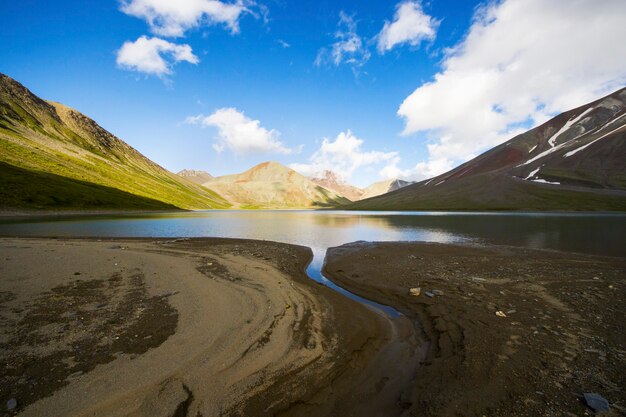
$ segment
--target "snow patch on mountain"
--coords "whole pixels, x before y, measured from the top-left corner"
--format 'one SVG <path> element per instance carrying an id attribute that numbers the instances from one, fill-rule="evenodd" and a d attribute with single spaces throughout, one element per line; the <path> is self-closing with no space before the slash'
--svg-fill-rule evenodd
<path id="1" fill-rule="evenodd" d="M 558 137 L 559 136 L 569 129 L 579 121 L 587 114 L 593 110 L 594 110 L 594 107 L 591 107 L 578 116 L 574 118 L 567 121 L 564 126 L 551 137 L 548 141 L 549 145 L 553 148 L 555 147 L 555 142 Z"/>

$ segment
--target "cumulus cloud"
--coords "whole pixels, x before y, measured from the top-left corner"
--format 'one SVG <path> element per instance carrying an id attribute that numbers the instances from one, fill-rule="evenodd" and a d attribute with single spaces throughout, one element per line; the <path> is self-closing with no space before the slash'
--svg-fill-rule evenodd
<path id="1" fill-rule="evenodd" d="M 500 143 L 529 127 L 539 124 L 555 114 L 583 104 L 626 85 L 626 24 L 626 5 L 623 0 L 551 0 L 504 0 L 496 3 L 489 3 L 477 11 L 468 34 L 463 41 L 449 51 L 433 81 L 423 84 L 404 100 L 397 113 L 407 122 L 403 134 L 425 131 L 430 138 L 427 172 L 439 173 L 436 167 L 447 167 L 441 161 L 463 162 L 481 151 Z"/>
<path id="2" fill-rule="evenodd" d="M 142 36 L 133 42 L 129 41 L 125 42 L 118 51 L 116 61 L 119 66 L 123 68 L 157 76 L 164 76 L 172 73 L 172 66 L 178 62 L 185 61 L 194 64 L 199 62 L 198 58 L 194 55 L 190 46 L 185 44 L 179 45 L 155 37 L 149 38 Z"/>
<path id="3" fill-rule="evenodd" d="M 377 36 L 377 46 L 378 50 L 381 54 L 392 49 L 397 45 L 406 44 L 413 46 L 418 46 L 422 41 L 431 40 L 435 38 L 439 22 L 424 12 L 421 6 L 421 1 L 403 1 L 396 6 L 396 11 L 392 22 L 387 21 L 381 31 Z"/>
<path id="4" fill-rule="evenodd" d="M 430 159 L 429 161 L 417 163 L 414 167 L 406 169 L 402 169 L 398 166 L 401 159 L 392 160 L 392 161 L 379 172 L 380 176 L 385 179 L 403 179 L 413 181 L 418 181 L 433 177 L 450 170 L 454 167 L 453 163 L 454 162 L 446 158 L 438 158 Z"/>
<path id="5" fill-rule="evenodd" d="M 179 37 L 184 35 L 185 31 L 204 24 L 224 24 L 233 33 L 239 33 L 239 21 L 242 15 L 246 13 L 254 14 L 250 8 L 255 5 L 252 1 L 241 0 L 231 3 L 215 0 L 122 0 L 121 9 L 123 13 L 145 20 L 153 33 L 161 36 L 172 37 Z"/>
<path id="6" fill-rule="evenodd" d="M 329 47 L 321 48 L 318 52 L 315 62 L 316 67 L 329 64 L 336 66 L 343 64 L 349 65 L 356 71 L 368 61 L 371 55 L 364 42 L 357 32 L 357 25 L 352 17 L 341 11 L 337 30 L 334 35 L 336 42 L 332 43 Z"/>
<path id="7" fill-rule="evenodd" d="M 261 126 L 260 120 L 254 120 L 249 118 L 242 112 L 234 108 L 222 108 L 217 110 L 212 114 L 208 116 L 200 115 L 186 118 L 186 123 L 199 125 L 203 127 L 216 127 L 218 132 L 217 141 L 213 146 L 216 152 L 220 153 L 227 149 L 237 154 L 250 154 L 259 153 L 266 154 L 270 153 L 285 154 L 291 154 L 292 150 L 284 146 L 279 140 L 280 133 L 275 130 L 268 130 Z"/>
<path id="8" fill-rule="evenodd" d="M 386 162 L 389 163 L 395 162 L 398 158 L 397 152 L 365 151 L 362 150 L 363 140 L 358 138 L 349 130 L 340 134 L 333 140 L 324 138 L 320 147 L 309 159 L 310 163 L 306 164 L 298 163 L 291 164 L 290 167 L 304 175 L 309 176 L 319 176 L 326 170 L 332 171 L 338 174 L 343 180 L 349 180 L 352 175 L 358 168 L 378 165 Z"/>

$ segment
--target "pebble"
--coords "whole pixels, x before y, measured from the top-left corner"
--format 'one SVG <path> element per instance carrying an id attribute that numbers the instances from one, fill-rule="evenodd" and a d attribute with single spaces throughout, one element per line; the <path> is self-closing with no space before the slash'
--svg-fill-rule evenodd
<path id="1" fill-rule="evenodd" d="M 434 288 L 431 292 L 435 295 L 439 296 L 443 296 L 444 295 L 443 291 L 435 289 Z"/>
<path id="2" fill-rule="evenodd" d="M 431 298 L 435 296 L 436 295 L 431 292 L 427 291 L 426 290 L 425 295 Z"/>
<path id="3" fill-rule="evenodd" d="M 584 398 L 588 406 L 596 412 L 602 412 L 609 411 L 609 404 L 607 400 L 603 397 L 596 393 L 584 393 Z"/>
<path id="4" fill-rule="evenodd" d="M 507 317 L 505 313 L 502 311 L 499 310 L 495 312 L 495 315 L 499 317 Z"/>
<path id="5" fill-rule="evenodd" d="M 6 404 L 7 410 L 10 411 L 14 410 L 17 406 L 17 400 L 14 398 L 12 398 L 8 400 Z"/>
<path id="6" fill-rule="evenodd" d="M 421 293 L 421 289 L 420 287 L 416 287 L 414 288 L 410 288 L 409 290 L 409 294 L 412 296 L 419 296 Z"/>

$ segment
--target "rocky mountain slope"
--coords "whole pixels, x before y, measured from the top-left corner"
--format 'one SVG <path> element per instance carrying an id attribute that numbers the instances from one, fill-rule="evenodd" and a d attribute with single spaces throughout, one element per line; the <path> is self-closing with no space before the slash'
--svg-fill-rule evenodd
<path id="1" fill-rule="evenodd" d="M 342 180 L 337 174 L 332 171 L 326 170 L 319 176 L 310 178 L 312 181 L 321 186 L 333 191 L 342 196 L 352 201 L 356 201 L 360 200 L 363 193 L 363 190 L 357 187 L 351 185 Z"/>
<path id="2" fill-rule="evenodd" d="M 362 194 L 360 198 L 361 200 L 385 194 L 394 191 L 412 184 L 412 182 L 402 180 L 398 179 L 389 179 L 374 183 L 364 189 Z"/>
<path id="3" fill-rule="evenodd" d="M 62 104 L 42 100 L 19 83 L 4 74 L 0 74 L 0 206 L 4 208 L 104 208 L 123 209 L 127 208 L 158 209 L 178 208 L 193 209 L 224 208 L 229 206 L 228 202 L 215 193 L 169 172 L 153 162 L 86 116 Z"/>
<path id="4" fill-rule="evenodd" d="M 203 184 L 207 188 L 215 191 L 239 208 L 304 208 L 337 206 L 348 203 L 349 200 L 335 192 L 317 184 L 293 170 L 276 162 L 264 162 L 242 173 L 238 174 L 217 177 Z"/>
<path id="5" fill-rule="evenodd" d="M 350 205 L 350 209 L 400 210 L 626 210 L 626 87 L 601 99 L 561 114 L 545 123 L 498 146 L 446 173 L 382 196 L 360 201 Z"/>
<path id="6" fill-rule="evenodd" d="M 339 175 L 326 169 L 321 176 L 309 178 L 314 182 L 339 194 L 354 202 L 367 198 L 381 195 L 393 191 L 411 184 L 412 182 L 396 179 L 390 179 L 381 181 L 374 183 L 363 189 L 351 185 L 340 179 Z"/>
<path id="7" fill-rule="evenodd" d="M 202 184 L 214 178 L 212 175 L 205 171 L 199 170 L 191 170 L 185 169 L 178 172 L 177 175 L 182 177 L 197 184 Z"/>

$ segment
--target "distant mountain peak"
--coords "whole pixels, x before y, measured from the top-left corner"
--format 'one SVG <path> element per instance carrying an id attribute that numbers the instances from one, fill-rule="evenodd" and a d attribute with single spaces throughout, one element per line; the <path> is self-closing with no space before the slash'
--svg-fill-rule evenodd
<path id="1" fill-rule="evenodd" d="M 314 182 L 324 187 L 334 191 L 352 201 L 356 201 L 360 199 L 363 192 L 360 188 L 350 185 L 338 174 L 330 170 L 323 170 L 320 174 L 310 178 Z"/>
<path id="2" fill-rule="evenodd" d="M 361 199 L 365 199 L 385 194 L 407 186 L 413 184 L 413 182 L 403 180 L 395 178 L 379 181 L 374 183 L 365 188 Z"/>
<path id="3" fill-rule="evenodd" d="M 338 184 L 347 184 L 347 182 L 338 174 L 333 171 L 329 170 L 325 170 L 320 173 L 320 174 L 313 177 L 313 179 L 319 180 L 326 181 Z"/>
<path id="4" fill-rule="evenodd" d="M 183 169 L 177 173 L 177 175 L 200 185 L 212 179 L 214 177 L 206 171 L 201 170 Z"/>
<path id="5" fill-rule="evenodd" d="M 268 161 L 259 164 L 241 173 L 217 177 L 202 184 L 206 187 L 219 193 L 241 208 L 301 208 L 334 206 L 344 204 L 349 202 L 346 198 L 330 189 L 319 185 L 288 167 L 274 161 Z"/>
<path id="6" fill-rule="evenodd" d="M 183 169 L 176 174 L 184 177 L 191 176 L 203 175 L 207 175 L 212 176 L 208 172 L 203 170 Z"/>

